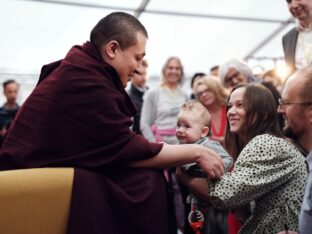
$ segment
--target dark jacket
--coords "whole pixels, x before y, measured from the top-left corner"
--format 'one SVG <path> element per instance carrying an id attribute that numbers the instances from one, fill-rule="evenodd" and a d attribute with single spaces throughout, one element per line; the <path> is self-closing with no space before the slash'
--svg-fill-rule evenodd
<path id="1" fill-rule="evenodd" d="M 299 32 L 297 29 L 298 28 L 292 28 L 288 33 L 284 35 L 282 39 L 284 54 L 286 63 L 290 69 L 290 73 L 289 75 L 293 73 L 296 69 L 295 56 L 296 52 L 296 48 L 297 40 Z"/>
<path id="2" fill-rule="evenodd" d="M 137 112 L 134 117 L 133 120 L 132 130 L 136 133 L 142 135 L 140 128 L 140 121 L 141 113 L 143 102 L 143 98 L 144 92 L 135 87 L 132 83 L 128 92 L 128 93 L 134 104 L 137 110 Z"/>

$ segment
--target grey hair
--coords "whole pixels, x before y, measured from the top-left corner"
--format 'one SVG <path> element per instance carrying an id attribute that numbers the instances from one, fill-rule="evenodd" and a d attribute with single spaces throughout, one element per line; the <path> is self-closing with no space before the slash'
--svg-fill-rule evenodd
<path id="1" fill-rule="evenodd" d="M 184 71 L 182 63 L 180 58 L 176 56 L 172 56 L 168 58 L 162 68 L 161 73 L 161 84 L 164 84 L 165 82 L 165 71 L 168 66 L 169 62 L 173 60 L 175 60 L 179 63 L 181 70 L 181 77 L 179 81 L 178 82 L 179 85 L 182 86 L 185 78 L 184 75 Z"/>
<path id="2" fill-rule="evenodd" d="M 253 78 L 253 74 L 251 69 L 247 63 L 245 61 L 233 58 L 229 60 L 221 65 L 219 71 L 219 75 L 220 81 L 224 86 L 225 82 L 224 81 L 227 74 L 230 69 L 233 68 L 235 69 L 247 78 L 247 82 L 252 76 Z"/>

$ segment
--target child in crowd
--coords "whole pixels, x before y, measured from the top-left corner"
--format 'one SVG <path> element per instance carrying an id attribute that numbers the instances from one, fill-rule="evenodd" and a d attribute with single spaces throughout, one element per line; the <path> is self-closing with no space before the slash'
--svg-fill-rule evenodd
<path id="1" fill-rule="evenodd" d="M 231 156 L 226 151 L 219 142 L 210 140 L 207 136 L 210 128 L 211 117 L 207 109 L 200 103 L 196 101 L 190 101 L 183 104 L 178 115 L 176 134 L 180 144 L 185 144 L 196 143 L 215 150 L 222 158 L 227 172 L 232 165 L 233 161 Z M 216 209 L 211 206 L 210 205 L 191 194 L 188 198 L 188 202 L 191 203 L 191 211 L 188 218 L 193 230 L 200 234 L 200 229 L 202 229 L 202 233 L 208 234 L 217 233 L 223 234 L 228 233 L 228 226 L 227 222 L 228 212 L 224 210 Z M 194 163 L 185 165 L 182 167 L 190 176 L 197 177 L 207 177 L 205 173 Z"/>

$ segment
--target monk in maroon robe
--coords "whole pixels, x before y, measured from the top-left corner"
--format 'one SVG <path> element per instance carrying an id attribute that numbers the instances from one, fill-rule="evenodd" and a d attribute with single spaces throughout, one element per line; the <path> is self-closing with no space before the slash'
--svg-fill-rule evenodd
<path id="1" fill-rule="evenodd" d="M 129 233 L 168 234 L 167 209 L 167 195 L 166 182 L 160 168 L 174 166 L 195 160 L 209 173 L 219 177 L 224 171 L 221 159 L 212 152 L 198 146 L 167 146 L 149 142 L 141 136 L 131 132 L 130 127 L 132 123 L 131 118 L 136 112 L 135 107 L 124 89 L 128 81 L 140 68 L 145 52 L 147 33 L 143 25 L 133 16 L 120 12 L 111 14 L 101 20 L 91 32 L 91 41 L 81 46 L 73 46 L 64 59 L 42 67 L 38 85 L 22 106 L 12 125 L 0 152 L 0 170 L 41 167 L 75 167 L 71 209 L 68 228 L 68 233 L 76 234 L 83 233 L 99 233 L 120 234 Z"/>

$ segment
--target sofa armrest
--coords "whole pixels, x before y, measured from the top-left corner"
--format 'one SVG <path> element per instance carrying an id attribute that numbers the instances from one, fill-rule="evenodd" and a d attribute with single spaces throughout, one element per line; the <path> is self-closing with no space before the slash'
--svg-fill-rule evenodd
<path id="1" fill-rule="evenodd" d="M 65 234 L 66 232 L 68 219 L 70 208 L 74 172 L 74 168 L 37 168 L 33 169 L 27 169 L 4 171 L 0 171 L 0 233 L 6 234 Z"/>

